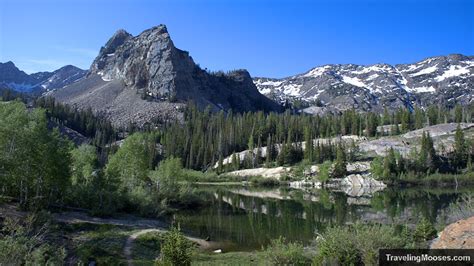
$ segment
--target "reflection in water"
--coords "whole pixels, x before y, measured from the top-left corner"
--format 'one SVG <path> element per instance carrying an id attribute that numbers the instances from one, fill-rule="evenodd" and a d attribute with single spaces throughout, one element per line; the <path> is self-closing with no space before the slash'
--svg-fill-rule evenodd
<path id="1" fill-rule="evenodd" d="M 307 243 L 313 239 L 316 232 L 323 230 L 330 225 L 350 224 L 358 221 L 367 222 L 415 224 L 421 214 L 433 221 L 439 221 L 441 211 L 463 194 L 471 194 L 474 189 L 466 189 L 462 191 L 457 191 L 446 189 L 434 189 L 430 190 L 414 189 L 389 188 L 369 196 L 359 197 L 352 197 L 342 192 L 323 190 L 317 190 L 307 191 L 283 189 L 262 189 L 235 187 L 197 187 L 197 193 L 208 200 L 208 205 L 198 210 L 190 211 L 182 211 L 175 215 L 176 222 L 180 223 L 181 227 L 193 234 L 205 238 L 209 237 L 211 240 L 227 242 L 226 250 L 252 250 L 259 249 L 272 239 L 283 236 L 292 241 L 301 241 Z"/>

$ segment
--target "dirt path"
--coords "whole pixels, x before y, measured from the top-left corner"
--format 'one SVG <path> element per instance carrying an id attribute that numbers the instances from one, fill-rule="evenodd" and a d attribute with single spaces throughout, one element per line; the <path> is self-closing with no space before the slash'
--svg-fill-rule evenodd
<path id="1" fill-rule="evenodd" d="M 130 215 L 123 215 L 117 218 L 101 218 L 89 216 L 87 213 L 81 212 L 62 212 L 60 213 L 53 213 L 52 218 L 58 222 L 74 224 L 75 223 L 81 223 L 104 224 L 128 227 L 141 230 L 130 235 L 126 241 L 123 251 L 129 265 L 132 265 L 132 251 L 133 243 L 140 235 L 152 232 L 156 232 L 163 233 L 168 232 L 168 225 L 162 221 L 151 219 L 145 219 Z M 28 214 L 19 210 L 13 205 L 5 204 L 0 206 L 0 217 L 15 217 L 19 218 L 24 217 Z M 217 242 L 206 241 L 206 240 L 189 236 L 184 236 L 189 240 L 198 244 L 201 249 L 208 250 L 218 246 Z"/>
<path id="2" fill-rule="evenodd" d="M 141 235 L 152 232 L 165 233 L 169 230 L 163 229 L 143 229 L 130 235 L 126 241 L 123 251 L 124 254 L 128 265 L 131 266 L 133 265 L 132 254 L 132 248 L 135 240 Z M 187 239 L 198 244 L 201 249 L 207 250 L 211 248 L 212 246 L 216 244 L 215 242 L 211 242 L 198 238 L 191 237 L 189 236 L 185 236 Z"/>
<path id="3" fill-rule="evenodd" d="M 123 252 L 127 261 L 128 266 L 132 266 L 133 265 L 132 260 L 132 249 L 134 241 L 141 235 L 144 234 L 152 232 L 156 232 L 163 233 L 164 231 L 160 229 L 144 229 L 130 235 L 126 241 Z"/>

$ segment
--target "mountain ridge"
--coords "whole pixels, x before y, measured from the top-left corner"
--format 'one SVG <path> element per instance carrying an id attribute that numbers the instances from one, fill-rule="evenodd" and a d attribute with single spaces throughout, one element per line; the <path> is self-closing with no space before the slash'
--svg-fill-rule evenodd
<path id="1" fill-rule="evenodd" d="M 245 70 L 238 70 L 225 73 L 221 72 L 211 73 L 201 69 L 194 61 L 187 51 L 176 48 L 165 25 L 160 25 L 144 31 L 137 36 L 133 36 L 124 30 L 117 30 L 100 50 L 99 54 L 92 63 L 89 71 L 84 79 L 54 91 L 50 95 L 54 97 L 61 102 L 72 105 L 80 109 L 89 108 L 110 118 L 113 124 L 118 127 L 125 127 L 132 123 L 142 126 L 156 119 L 179 119 L 181 107 L 189 102 L 194 102 L 201 110 L 210 105 L 211 111 L 232 110 L 237 112 L 258 111 L 283 111 L 281 106 L 259 93 L 249 73 Z M 130 102 L 134 102 L 134 106 L 130 106 Z M 170 118 L 164 117 L 165 112 Z"/>
<path id="2" fill-rule="evenodd" d="M 391 65 L 382 63 L 370 65 L 342 64 L 331 64 L 315 67 L 301 74 L 294 75 L 286 78 L 276 79 L 260 77 L 255 77 L 254 82 L 261 93 L 270 98 L 280 101 L 302 101 L 308 106 L 325 107 L 334 111 L 352 108 L 364 111 L 379 110 L 385 107 L 391 108 L 419 106 L 423 106 L 429 103 L 451 104 L 456 103 L 467 104 L 473 101 L 474 69 L 474 56 L 468 56 L 457 54 L 430 57 L 415 63 Z"/>
<path id="3" fill-rule="evenodd" d="M 52 90 L 60 88 L 81 79 L 88 72 L 72 65 L 64 66 L 54 71 L 50 72 L 47 71 L 28 74 L 21 70 L 11 61 L 3 63 L 0 62 L 0 84 L 4 87 L 20 92 L 40 94 Z"/>

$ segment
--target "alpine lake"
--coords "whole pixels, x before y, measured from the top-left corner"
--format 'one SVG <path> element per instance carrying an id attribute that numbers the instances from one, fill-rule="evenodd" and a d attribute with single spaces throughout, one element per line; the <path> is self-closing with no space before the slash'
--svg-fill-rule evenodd
<path id="1" fill-rule="evenodd" d="M 179 224 L 182 230 L 187 234 L 219 243 L 219 247 L 226 251 L 247 251 L 260 250 L 273 239 L 283 236 L 290 241 L 298 241 L 309 245 L 327 226 L 344 225 L 359 223 L 375 223 L 399 225 L 406 225 L 414 228 L 421 217 L 425 217 L 434 224 L 440 226 L 446 225 L 454 221 L 455 203 L 462 197 L 474 195 L 474 187 L 450 188 L 425 188 L 419 187 L 411 188 L 389 187 L 377 190 L 365 191 L 360 189 L 338 190 L 316 189 L 295 189 L 287 187 L 262 188 L 248 186 L 222 185 L 194 185 L 195 194 L 206 199 L 206 205 L 192 210 L 182 210 L 166 218 L 169 223 Z"/>

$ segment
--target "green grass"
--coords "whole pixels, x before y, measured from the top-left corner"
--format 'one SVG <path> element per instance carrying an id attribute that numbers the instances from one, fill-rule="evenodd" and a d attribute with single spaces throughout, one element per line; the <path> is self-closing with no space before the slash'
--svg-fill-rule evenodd
<path id="1" fill-rule="evenodd" d="M 231 252 L 227 253 L 214 254 L 204 253 L 197 253 L 193 259 L 192 264 L 197 266 L 202 265 L 202 266 L 206 265 L 265 265 L 265 263 L 261 260 L 259 255 L 255 252 Z"/>
<path id="2" fill-rule="evenodd" d="M 160 255 L 161 243 L 163 239 L 163 234 L 156 232 L 149 232 L 151 233 L 144 234 L 137 237 L 132 248 L 132 253 L 133 261 L 134 265 L 153 265 L 156 258 Z"/>
<path id="3" fill-rule="evenodd" d="M 66 231 L 73 231 L 73 242 L 74 252 L 80 262 L 87 264 L 88 261 L 94 261 L 99 265 L 125 265 L 126 261 L 123 253 L 123 249 L 127 238 L 133 231 L 125 229 L 116 226 L 108 225 L 80 224 L 68 225 L 71 228 L 66 228 Z"/>
<path id="4" fill-rule="evenodd" d="M 435 186 L 443 187 L 448 186 L 452 186 L 461 185 L 474 184 L 474 172 L 467 172 L 469 173 L 457 174 L 443 174 L 437 173 L 433 174 L 423 177 L 419 177 L 409 176 L 397 182 L 403 185 Z"/>
<path id="5" fill-rule="evenodd" d="M 182 175 L 179 179 L 180 181 L 195 182 L 237 182 L 246 181 L 246 178 L 230 175 L 224 173 L 219 175 L 216 173 L 211 171 L 207 172 L 196 171 L 194 170 L 188 169 L 184 169 Z"/>

